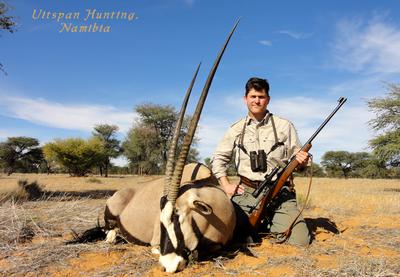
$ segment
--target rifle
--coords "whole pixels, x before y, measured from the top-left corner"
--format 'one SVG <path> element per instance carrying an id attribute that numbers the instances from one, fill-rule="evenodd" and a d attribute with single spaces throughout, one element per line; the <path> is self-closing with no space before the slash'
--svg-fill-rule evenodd
<path id="1" fill-rule="evenodd" d="M 294 155 L 284 167 L 278 166 L 273 169 L 271 173 L 266 175 L 264 181 L 261 182 L 256 190 L 252 194 L 253 197 L 257 199 L 261 193 L 263 195 L 258 200 L 251 210 L 249 216 L 249 221 L 252 227 L 256 230 L 264 217 L 266 209 L 271 203 L 280 191 L 284 185 L 287 180 L 299 164 L 296 159 Z M 347 99 L 343 97 L 340 97 L 337 106 L 314 133 L 306 143 L 302 147 L 300 151 L 308 152 L 311 148 L 313 144 L 311 144 L 314 139 L 330 120 L 346 101 Z M 272 181 L 276 175 L 275 181 Z"/>

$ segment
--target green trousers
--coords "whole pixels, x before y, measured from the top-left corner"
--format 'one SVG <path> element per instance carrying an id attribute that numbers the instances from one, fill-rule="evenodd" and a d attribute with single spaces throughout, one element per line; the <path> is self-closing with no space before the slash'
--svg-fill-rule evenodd
<path id="1" fill-rule="evenodd" d="M 297 206 L 296 196 L 295 192 L 290 191 L 288 187 L 283 187 L 281 192 L 277 197 L 273 204 L 269 206 L 268 210 L 266 212 L 267 216 L 264 220 L 263 224 L 274 237 L 276 238 L 277 242 L 281 242 L 285 240 L 285 236 L 281 234 L 287 230 L 299 213 L 299 210 Z M 292 229 L 291 234 L 287 241 L 290 244 L 305 246 L 310 243 L 310 234 L 306 224 L 302 216 L 300 216 L 296 221 Z M 251 212 L 251 208 L 256 204 L 258 199 L 255 199 L 251 194 L 255 189 L 245 186 L 245 192 L 241 195 L 236 195 L 232 197 L 232 201 L 236 203 L 247 215 Z"/>

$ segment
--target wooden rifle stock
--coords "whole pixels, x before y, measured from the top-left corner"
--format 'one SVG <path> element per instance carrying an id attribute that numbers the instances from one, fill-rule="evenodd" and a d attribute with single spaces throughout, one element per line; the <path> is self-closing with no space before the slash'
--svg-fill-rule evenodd
<path id="1" fill-rule="evenodd" d="M 265 211 L 268 204 L 275 198 L 282 188 L 287 180 L 299 164 L 294 155 L 289 163 L 285 167 L 274 182 L 271 188 L 266 193 L 263 197 L 260 203 L 249 216 L 249 223 L 256 231 L 261 221 L 265 216 Z M 313 140 L 325 126 L 329 121 L 346 101 L 348 99 L 341 97 L 338 101 L 338 105 L 325 120 L 304 145 L 301 149 L 301 151 L 307 152 L 311 149 Z"/>

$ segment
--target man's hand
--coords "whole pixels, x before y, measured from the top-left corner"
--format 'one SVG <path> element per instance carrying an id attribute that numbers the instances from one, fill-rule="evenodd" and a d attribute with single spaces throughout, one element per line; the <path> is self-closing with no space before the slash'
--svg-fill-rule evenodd
<path id="1" fill-rule="evenodd" d="M 223 189 L 228 195 L 228 196 L 232 196 L 236 194 L 242 194 L 244 193 L 244 189 L 243 185 L 237 184 L 231 184 L 226 176 L 219 178 L 219 181 Z"/>
<path id="2" fill-rule="evenodd" d="M 309 158 L 309 154 L 307 152 L 303 151 L 299 151 L 296 155 L 296 159 L 298 163 L 299 161 L 299 167 L 301 168 L 307 166 L 307 165 Z"/>

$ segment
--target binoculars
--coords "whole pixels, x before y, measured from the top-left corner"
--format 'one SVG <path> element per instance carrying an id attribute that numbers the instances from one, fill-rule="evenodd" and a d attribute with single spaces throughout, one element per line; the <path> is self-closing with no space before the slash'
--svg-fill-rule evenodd
<path id="1" fill-rule="evenodd" d="M 267 169 L 267 156 L 264 150 L 258 150 L 257 152 L 255 151 L 250 151 L 250 156 L 251 170 L 254 172 L 265 172 Z"/>

